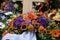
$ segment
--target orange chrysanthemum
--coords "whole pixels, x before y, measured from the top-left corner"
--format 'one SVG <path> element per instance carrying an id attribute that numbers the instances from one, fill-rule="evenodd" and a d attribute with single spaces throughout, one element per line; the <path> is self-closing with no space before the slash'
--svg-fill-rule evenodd
<path id="1" fill-rule="evenodd" d="M 34 27 L 31 23 L 30 25 L 29 23 L 28 30 L 33 31 L 34 29 Z"/>
<path id="2" fill-rule="evenodd" d="M 37 18 L 37 16 L 33 13 L 29 13 L 31 14 L 28 14 L 29 19 L 32 20 Z"/>
<path id="3" fill-rule="evenodd" d="M 29 20 L 28 16 L 27 15 L 23 13 L 22 15 L 24 20 Z"/>
<path id="4" fill-rule="evenodd" d="M 25 20 L 29 20 L 29 17 L 25 16 L 23 16 L 24 21 Z"/>
<path id="5" fill-rule="evenodd" d="M 41 25 L 38 29 L 39 34 L 40 33 L 43 33 L 45 30 L 46 29 L 42 26 Z"/>
<path id="6" fill-rule="evenodd" d="M 4 37 L 8 32 L 7 33 L 6 31 L 2 33 L 2 37 Z"/>
<path id="7" fill-rule="evenodd" d="M 59 37 L 59 30 L 52 30 L 51 33 L 53 37 Z"/>

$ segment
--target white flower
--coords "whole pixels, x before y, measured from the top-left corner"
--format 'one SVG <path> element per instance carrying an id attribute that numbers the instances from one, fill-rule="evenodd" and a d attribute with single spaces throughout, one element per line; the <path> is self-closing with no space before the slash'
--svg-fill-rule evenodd
<path id="1" fill-rule="evenodd" d="M 12 20 L 10 19 L 7 20 L 8 22 Z"/>
<path id="2" fill-rule="evenodd" d="M 6 15 L 10 15 L 14 13 L 11 12 L 10 12 L 3 13 Z"/>
<path id="3" fill-rule="evenodd" d="M 3 21 L 6 17 L 5 16 L 1 16 L 1 17 Z"/>
<path id="4" fill-rule="evenodd" d="M 0 23 L 0 27 L 2 30 L 5 26 L 5 23 L 4 25 L 1 21 Z"/>
<path id="5" fill-rule="evenodd" d="M 59 11 L 58 13 L 57 11 L 56 15 L 60 15 Z"/>
<path id="6" fill-rule="evenodd" d="M 60 21 L 60 13 L 58 11 L 55 16 L 54 15 L 53 20 L 58 20 L 59 19 Z"/>

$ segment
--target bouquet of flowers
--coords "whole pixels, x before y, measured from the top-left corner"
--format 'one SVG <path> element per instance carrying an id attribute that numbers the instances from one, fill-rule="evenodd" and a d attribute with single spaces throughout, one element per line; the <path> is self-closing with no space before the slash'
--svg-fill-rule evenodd
<path id="1" fill-rule="evenodd" d="M 45 28 L 48 26 L 49 20 L 50 19 L 47 19 L 40 15 L 40 13 L 37 15 L 31 12 L 31 13 L 26 14 L 28 15 L 24 14 L 18 14 L 15 16 L 11 18 L 11 22 L 10 20 L 4 29 L 5 29 L 5 30 L 3 34 L 1 35 L 3 36 L 7 33 L 22 34 L 24 32 L 29 30 L 30 31 L 34 31 L 40 33 L 42 31 L 44 32 Z M 42 30 L 41 30 L 41 29 L 42 29 Z"/>
<path id="2" fill-rule="evenodd" d="M 0 20 L 0 27 L 1 29 L 4 29 L 4 32 L 2 33 L 2 37 L 4 37 L 7 33 L 11 33 L 11 34 L 22 34 L 23 32 L 25 32 L 25 31 L 35 31 L 36 32 L 37 40 L 59 40 L 60 39 L 60 27 L 59 26 L 60 26 L 60 14 L 59 14 L 60 12 L 59 11 L 57 13 L 55 9 L 53 12 L 49 13 L 48 17 L 47 16 L 44 16 L 43 12 L 39 12 L 39 13 L 33 13 L 31 12 L 26 15 L 26 14 L 18 14 L 17 15 L 15 14 L 17 9 L 18 10 L 18 5 L 16 3 L 9 3 L 8 5 L 6 5 L 6 8 L 5 11 L 8 11 L 3 13 L 3 14 L 0 13 L 2 15 L 0 17 L 1 20 Z M 11 6 L 11 7 L 10 6 Z M 9 9 L 10 8 L 10 9 Z M 12 8 L 12 9 L 11 9 Z M 14 8 L 15 8 L 15 9 Z M 14 10 L 13 9 L 14 9 Z M 10 11 L 10 12 L 9 11 Z M 12 12 L 11 12 L 12 11 Z M 46 14 L 45 14 L 46 15 Z M 2 21 L 2 22 L 1 22 Z"/>
<path id="3" fill-rule="evenodd" d="M 60 38 L 59 38 L 60 37 L 60 27 L 59 27 L 60 25 L 59 25 L 60 24 L 60 21 L 59 20 L 56 20 L 58 18 L 59 19 L 59 17 L 58 17 L 54 19 L 54 17 L 59 16 L 57 15 L 58 13 L 55 14 L 52 14 L 50 15 L 50 18 L 46 18 L 45 16 L 44 17 L 42 12 L 37 13 L 37 16 L 36 13 L 32 13 L 32 12 L 29 13 L 26 15 L 26 14 L 18 14 L 16 16 L 14 16 L 11 18 L 11 21 L 8 22 L 8 24 L 5 27 L 4 29 L 5 29 L 4 33 L 2 34 L 4 36 L 6 33 L 21 34 L 24 32 L 29 30 L 29 31 L 35 31 L 37 35 L 37 38 L 39 40 L 41 39 L 41 40 L 59 40 Z M 55 15 L 53 16 L 53 15 Z M 50 18 L 52 18 L 50 19 Z M 54 13 L 54 12 L 53 12 Z"/>

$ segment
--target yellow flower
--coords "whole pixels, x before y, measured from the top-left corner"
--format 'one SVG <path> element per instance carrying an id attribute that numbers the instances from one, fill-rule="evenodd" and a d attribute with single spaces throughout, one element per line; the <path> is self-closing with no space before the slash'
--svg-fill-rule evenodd
<path id="1" fill-rule="evenodd" d="M 46 34 L 51 34 L 51 30 L 46 30 Z"/>
<path id="2" fill-rule="evenodd" d="M 15 19 L 15 17 L 14 17 L 10 20 L 14 21 Z"/>
<path id="3" fill-rule="evenodd" d="M 35 28 L 38 28 L 40 26 L 38 22 L 36 20 L 32 20 L 32 23 Z"/>
<path id="4" fill-rule="evenodd" d="M 27 25 L 22 25 L 20 29 L 20 30 L 24 31 L 22 30 L 27 30 Z"/>
<path id="5" fill-rule="evenodd" d="M 38 28 L 40 26 L 39 23 L 37 23 L 33 26 L 36 28 Z"/>

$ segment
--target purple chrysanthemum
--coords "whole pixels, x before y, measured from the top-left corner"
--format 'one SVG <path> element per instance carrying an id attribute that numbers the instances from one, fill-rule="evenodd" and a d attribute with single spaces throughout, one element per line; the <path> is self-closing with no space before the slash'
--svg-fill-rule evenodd
<path id="1" fill-rule="evenodd" d="M 37 19 L 37 22 L 41 24 L 39 25 L 41 25 L 45 27 L 46 27 L 49 21 L 44 18 L 41 16 L 40 15 Z"/>
<path id="2" fill-rule="evenodd" d="M 21 24 L 23 21 L 23 17 L 21 16 L 19 17 L 17 17 L 13 23 L 13 26 L 17 28 L 20 28 Z"/>
<path id="3" fill-rule="evenodd" d="M 5 6 L 6 10 L 4 11 L 12 11 L 14 7 L 14 3 L 12 2 L 10 2 Z"/>

